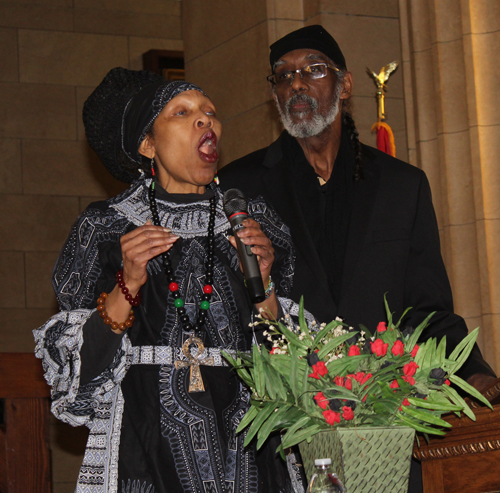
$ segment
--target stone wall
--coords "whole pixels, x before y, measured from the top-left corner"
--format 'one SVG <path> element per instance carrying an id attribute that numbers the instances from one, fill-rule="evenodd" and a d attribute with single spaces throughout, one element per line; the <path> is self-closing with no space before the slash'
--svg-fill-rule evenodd
<path id="1" fill-rule="evenodd" d="M 354 78 L 354 117 L 363 142 L 375 146 L 375 136 L 370 133 L 371 126 L 377 120 L 376 87 L 366 73 L 366 66 L 378 73 L 383 66 L 394 60 L 401 62 L 401 49 L 398 0 L 256 0 L 244 3 L 237 0 L 222 0 L 201 3 L 196 0 L 183 0 L 183 30 L 187 77 L 202 86 L 214 101 L 223 126 L 221 166 L 239 157 L 269 144 L 279 135 L 280 127 L 266 78 L 271 72 L 269 64 L 269 45 L 286 34 L 305 25 L 323 24 L 338 42 L 345 55 L 348 67 Z M 408 160 L 403 83 L 403 71 L 399 69 L 391 76 L 386 97 L 387 122 L 394 131 L 398 158 Z"/>
<path id="2" fill-rule="evenodd" d="M 180 1 L 153 0 L 4 0 L 0 2 L 0 342 L 0 352 L 32 352 L 34 347 L 31 331 L 42 323 L 57 310 L 50 280 L 53 265 L 72 224 L 88 203 L 114 195 L 123 189 L 122 185 L 110 177 L 85 140 L 81 117 L 82 103 L 110 68 L 118 66 L 142 69 L 142 54 L 151 49 L 182 50 Z M 81 461 L 86 433 L 85 429 L 75 429 L 54 420 L 51 427 L 54 493 L 74 491 L 78 468 Z"/>

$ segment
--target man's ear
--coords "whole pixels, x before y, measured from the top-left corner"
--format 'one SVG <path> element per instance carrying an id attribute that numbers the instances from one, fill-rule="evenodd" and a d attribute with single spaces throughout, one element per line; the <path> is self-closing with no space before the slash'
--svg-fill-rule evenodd
<path id="1" fill-rule="evenodd" d="M 155 156 L 155 149 L 154 145 L 153 140 L 150 135 L 147 135 L 141 143 L 139 149 L 139 153 L 144 156 L 152 160 Z"/>
<path id="2" fill-rule="evenodd" d="M 342 82 L 342 88 L 340 96 L 340 99 L 348 99 L 352 96 L 353 81 L 351 72 L 347 71 Z"/>

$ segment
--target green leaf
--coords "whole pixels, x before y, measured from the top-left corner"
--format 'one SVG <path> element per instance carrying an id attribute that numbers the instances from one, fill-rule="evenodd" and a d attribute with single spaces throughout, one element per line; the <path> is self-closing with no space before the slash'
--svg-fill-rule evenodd
<path id="1" fill-rule="evenodd" d="M 284 406 L 280 407 L 272 413 L 268 420 L 265 422 L 258 432 L 257 450 L 259 450 L 266 440 L 271 432 L 272 432 L 275 425 L 280 419 L 283 414 L 286 413 L 291 406 L 289 404 Z"/>
<path id="2" fill-rule="evenodd" d="M 476 340 L 478 334 L 479 328 L 476 328 L 465 337 L 455 348 L 452 352 L 449 357 L 450 360 L 456 361 L 457 358 L 460 352 L 466 347 L 470 340 Z"/>
<path id="3" fill-rule="evenodd" d="M 299 325 L 302 332 L 309 336 L 309 329 L 306 322 L 304 312 L 304 301 L 303 296 L 300 297 L 299 306 Z"/>
<path id="4" fill-rule="evenodd" d="M 299 348 L 304 348 L 307 352 L 307 350 L 312 343 L 309 338 L 305 338 L 301 341 L 298 336 L 284 325 L 283 323 L 279 322 L 278 325 L 279 330 L 285 337 L 289 343 L 292 343 Z"/>
<path id="5" fill-rule="evenodd" d="M 469 356 L 472 350 L 478 334 L 480 328 L 476 328 L 463 339 L 457 346 L 452 353 L 449 358 L 451 360 L 455 360 L 455 364 L 449 369 L 449 375 L 454 374 L 465 362 Z M 461 354 L 458 356 L 459 352 Z M 456 350 L 459 349 L 459 351 Z"/>
<path id="6" fill-rule="evenodd" d="M 421 324 L 419 324 L 410 338 L 407 344 L 408 345 L 408 349 L 411 353 L 411 351 L 417 342 L 423 330 L 427 327 L 428 323 L 431 318 L 435 313 L 434 311 L 427 316 Z"/>
<path id="7" fill-rule="evenodd" d="M 398 330 L 401 324 L 403 319 L 406 315 L 412 308 L 413 307 L 408 307 L 403 313 L 395 326 Z"/>
<path id="8" fill-rule="evenodd" d="M 439 343 L 439 344 L 436 350 L 435 357 L 435 364 L 442 368 L 444 366 L 446 355 L 446 336 L 443 336 Z"/>
<path id="9" fill-rule="evenodd" d="M 387 326 L 390 327 L 391 327 L 392 323 L 392 311 L 391 313 L 386 297 L 387 293 L 388 292 L 384 293 L 384 303 L 386 311 L 387 321 Z"/>
<path id="10" fill-rule="evenodd" d="M 260 356 L 259 348 L 258 345 L 253 345 L 253 354 L 254 370 L 253 375 L 255 383 L 255 389 L 257 393 L 260 397 L 264 397 L 265 393 L 265 376 L 263 368 L 263 360 Z M 266 349 L 262 347 L 262 351 L 266 351 Z"/>
<path id="11" fill-rule="evenodd" d="M 408 397 L 408 401 L 413 405 L 423 408 L 428 409 L 439 411 L 446 411 L 444 412 L 453 411 L 462 411 L 463 407 L 458 405 L 454 405 L 447 400 L 446 403 L 428 399 L 426 400 L 412 397 Z"/>
<path id="12" fill-rule="evenodd" d="M 240 432 L 248 426 L 259 413 L 261 409 L 256 406 L 251 406 L 249 410 L 246 413 L 236 430 L 236 434 Z"/>
<path id="13" fill-rule="evenodd" d="M 282 444 L 285 449 L 295 445 L 311 437 L 318 431 L 322 428 L 319 425 L 315 424 L 308 427 L 290 436 L 285 441 L 285 437 L 283 437 Z"/>
<path id="14" fill-rule="evenodd" d="M 290 374 L 290 378 L 289 383 L 296 403 L 297 403 L 299 394 L 299 390 L 298 386 L 299 382 L 298 375 L 298 359 L 296 353 L 295 347 L 292 345 L 290 345 L 289 348 L 291 360 Z"/>
<path id="15" fill-rule="evenodd" d="M 435 362 L 436 344 L 436 338 L 429 338 L 423 345 L 425 348 L 425 355 L 421 363 L 420 368 L 421 370 L 425 368 L 435 368 L 434 360 Z"/>
<path id="16" fill-rule="evenodd" d="M 352 333 L 347 333 L 332 339 L 319 350 L 317 354 L 320 359 L 323 359 L 326 355 L 332 351 L 341 344 L 351 337 L 352 337 Z"/>
<path id="17" fill-rule="evenodd" d="M 334 320 L 326 325 L 326 326 L 317 333 L 314 339 L 313 344 L 313 348 L 316 348 L 322 339 L 333 330 L 337 327 L 340 326 L 345 325 L 340 322 L 341 321 Z M 355 334 L 354 332 L 350 332 L 351 336 Z"/>
<path id="18" fill-rule="evenodd" d="M 491 409 L 493 408 L 489 401 L 477 390 L 472 386 L 460 378 L 455 375 L 450 375 L 449 377 L 450 381 L 472 396 L 474 397 L 487 406 Z"/>
<path id="19" fill-rule="evenodd" d="M 402 413 L 398 413 L 397 417 L 402 422 L 420 432 L 425 433 L 437 435 L 444 435 L 447 433 L 444 431 L 439 429 L 424 425 L 412 419 L 408 416 L 403 415 Z"/>
<path id="20" fill-rule="evenodd" d="M 452 425 L 444 420 L 431 413 L 426 411 L 405 406 L 402 406 L 402 412 L 407 414 L 416 419 L 438 426 L 449 428 L 451 428 Z"/>
<path id="21" fill-rule="evenodd" d="M 251 441 L 265 421 L 275 409 L 278 403 L 273 402 L 269 402 L 263 407 L 253 421 L 249 429 L 244 441 L 244 447 L 248 446 Z"/>
<path id="22" fill-rule="evenodd" d="M 448 398 L 457 405 L 461 405 L 463 409 L 464 414 L 472 420 L 475 421 L 476 419 L 474 414 L 463 398 L 461 397 L 455 389 L 446 385 L 442 385 L 441 388 L 442 392 L 447 395 Z"/>
<path id="23" fill-rule="evenodd" d="M 282 443 L 284 443 L 285 438 L 289 438 L 291 436 L 298 430 L 305 426 L 313 420 L 310 417 L 306 415 L 297 420 L 293 425 L 288 428 L 287 432 L 283 435 L 282 439 Z"/>

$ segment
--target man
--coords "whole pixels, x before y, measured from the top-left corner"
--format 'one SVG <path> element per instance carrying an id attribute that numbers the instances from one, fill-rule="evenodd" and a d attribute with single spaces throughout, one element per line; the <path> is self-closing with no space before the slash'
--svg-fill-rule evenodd
<path id="1" fill-rule="evenodd" d="M 421 170 L 361 143 L 349 109 L 353 81 L 340 48 L 331 35 L 321 26 L 315 25 L 296 30 L 271 45 L 270 60 L 273 74 L 269 76 L 275 101 L 285 130 L 275 142 L 226 166 L 219 173 L 223 189 L 238 188 L 249 196 L 263 195 L 290 227 L 297 252 L 292 298 L 298 301 L 303 294 L 306 308 L 321 321 L 329 321 L 340 315 L 350 325 L 364 324 L 372 330 L 385 318 L 383 297 L 386 292 L 390 309 L 400 316 L 406 307 L 412 307 L 404 323 L 415 328 L 430 312 L 436 312 L 422 339 L 446 336 L 449 351 L 468 334 L 464 319 L 454 313 L 450 286 L 440 252 L 439 235 L 427 177 Z M 494 374 L 476 347 L 460 374 L 479 389 L 494 380 Z"/>
<path id="2" fill-rule="evenodd" d="M 422 338 L 446 336 L 448 351 L 452 350 L 468 333 L 463 319 L 454 313 L 451 290 L 440 252 L 438 229 L 427 178 L 421 170 L 361 143 L 349 109 L 353 80 L 338 44 L 322 26 L 309 26 L 291 33 L 271 45 L 270 61 L 273 74 L 269 76 L 275 101 L 285 130 L 273 144 L 227 165 L 219 174 L 223 188 L 240 188 L 248 197 L 261 195 L 273 206 L 290 228 L 297 252 L 292 298 L 298 301 L 303 294 L 306 308 L 323 323 L 340 316 L 351 325 L 364 324 L 373 331 L 385 317 L 383 298 L 386 292 L 390 308 L 399 316 L 408 307 L 413 307 L 405 319 L 404 324 L 415 327 L 431 312 L 436 312 Z M 476 347 L 459 375 L 478 388 L 484 388 L 496 378 Z M 419 486 L 412 480 L 412 490 Z"/>

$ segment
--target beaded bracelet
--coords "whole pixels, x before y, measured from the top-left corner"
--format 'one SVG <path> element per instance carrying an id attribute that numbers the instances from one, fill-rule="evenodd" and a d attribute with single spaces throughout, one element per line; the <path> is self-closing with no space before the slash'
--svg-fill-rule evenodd
<path id="1" fill-rule="evenodd" d="M 123 331 L 132 326 L 135 319 L 133 310 L 130 311 L 128 318 L 125 322 L 121 323 L 114 322 L 108 315 L 105 309 L 105 302 L 108 296 L 107 292 L 103 292 L 97 300 L 97 310 L 99 311 L 99 315 L 103 320 L 106 325 L 110 325 L 113 330 L 117 330 Z"/>
<path id="2" fill-rule="evenodd" d="M 137 294 L 134 299 L 129 292 L 129 289 L 127 288 L 123 278 L 123 271 L 121 268 L 116 275 L 116 280 L 120 289 L 125 296 L 126 300 L 131 304 L 129 305 L 136 307 L 140 305 L 141 299 L 140 290 Z"/>
<path id="3" fill-rule="evenodd" d="M 275 286 L 274 282 L 272 280 L 270 275 L 268 285 L 265 291 L 265 299 L 268 299 L 272 294 L 274 290 Z"/>

